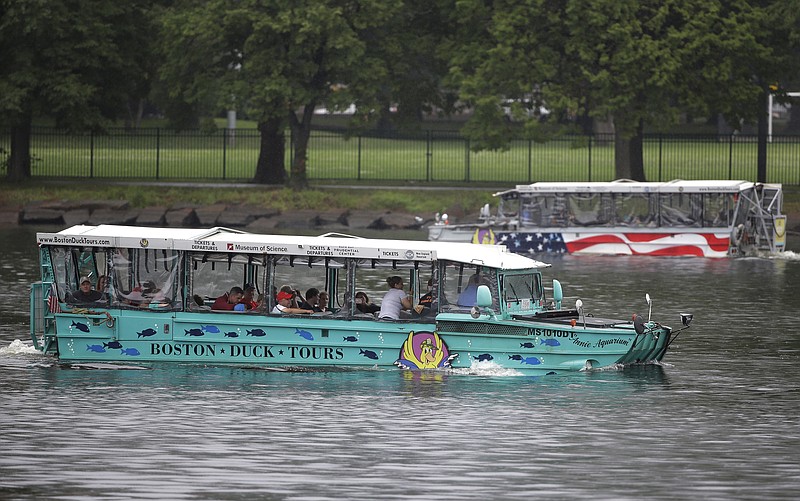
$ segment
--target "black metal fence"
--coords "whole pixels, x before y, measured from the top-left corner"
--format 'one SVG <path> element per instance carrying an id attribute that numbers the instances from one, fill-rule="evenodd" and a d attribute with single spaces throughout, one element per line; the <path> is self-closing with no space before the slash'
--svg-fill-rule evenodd
<path id="1" fill-rule="evenodd" d="M 564 135 L 542 142 L 524 139 L 512 140 L 507 149 L 496 151 L 473 151 L 471 142 L 455 131 L 424 131 L 417 134 L 349 134 L 345 131 L 315 130 L 310 137 L 307 175 L 310 180 L 468 182 L 498 182 L 519 183 L 556 180 L 603 181 L 614 179 L 614 135 Z M 71 133 L 61 129 L 36 127 L 31 138 L 33 177 L 186 180 L 219 180 L 246 181 L 253 177 L 259 152 L 260 138 L 256 129 L 221 129 L 211 133 L 157 128 L 143 129 L 111 129 L 103 133 Z M 756 179 L 757 140 L 755 136 L 737 135 L 647 135 L 643 145 L 645 172 L 648 180 L 693 179 Z M 772 136 L 768 145 L 768 181 L 800 186 L 800 136 Z M 8 155 L 8 133 L 0 137 L 0 153 Z M 292 160 L 291 137 L 287 135 L 286 160 L 287 170 Z"/>

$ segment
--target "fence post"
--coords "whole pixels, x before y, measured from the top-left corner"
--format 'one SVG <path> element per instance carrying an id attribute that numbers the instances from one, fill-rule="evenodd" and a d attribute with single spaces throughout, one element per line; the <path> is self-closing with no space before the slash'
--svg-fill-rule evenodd
<path id="1" fill-rule="evenodd" d="M 528 172 L 527 177 L 528 183 L 532 183 L 532 139 L 528 139 Z"/>
<path id="2" fill-rule="evenodd" d="M 589 135 L 588 138 L 588 181 L 591 182 L 592 180 L 592 145 L 593 135 Z"/>
<path id="3" fill-rule="evenodd" d="M 470 142 L 469 138 L 465 138 L 465 182 L 470 182 L 470 161 L 469 152 Z"/>
<path id="4" fill-rule="evenodd" d="M 729 171 L 728 180 L 732 180 L 732 162 L 733 140 L 734 136 L 732 132 L 729 136 Z"/>
<path id="5" fill-rule="evenodd" d="M 156 130 L 156 179 L 159 179 L 160 175 L 160 128 L 157 127 Z"/>
<path id="6" fill-rule="evenodd" d="M 94 162 L 94 132 L 93 128 L 90 132 L 90 178 L 93 178 Z"/>
<path id="7" fill-rule="evenodd" d="M 224 127 L 223 132 L 223 147 L 222 170 L 222 176 L 224 180 L 225 178 L 226 169 L 227 163 L 227 155 L 228 133 L 229 129 Z"/>
<path id="8" fill-rule="evenodd" d="M 358 139 L 357 164 L 357 180 L 361 181 L 362 159 L 362 137 L 359 133 Z"/>
<path id="9" fill-rule="evenodd" d="M 432 181 L 432 131 L 429 129 L 426 133 L 426 176 L 428 181 Z"/>
<path id="10" fill-rule="evenodd" d="M 659 144 L 658 167 L 658 181 L 661 182 L 662 180 L 662 171 L 663 163 L 662 165 L 663 145 L 663 137 L 662 133 L 659 133 Z"/>

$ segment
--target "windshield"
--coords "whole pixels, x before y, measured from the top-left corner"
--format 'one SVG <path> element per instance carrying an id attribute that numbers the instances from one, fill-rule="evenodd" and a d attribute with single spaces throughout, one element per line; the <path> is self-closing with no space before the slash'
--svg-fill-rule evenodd
<path id="1" fill-rule="evenodd" d="M 537 273 L 528 273 L 530 274 L 512 275 L 505 275 L 503 282 L 503 298 L 508 311 L 516 311 L 529 310 L 534 308 L 542 297 L 541 276 Z"/>

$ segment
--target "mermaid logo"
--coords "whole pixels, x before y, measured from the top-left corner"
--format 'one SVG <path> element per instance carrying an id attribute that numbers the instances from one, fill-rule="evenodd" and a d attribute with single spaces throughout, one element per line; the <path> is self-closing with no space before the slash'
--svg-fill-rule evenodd
<path id="1" fill-rule="evenodd" d="M 458 354 L 451 355 L 447 346 L 436 332 L 418 332 L 410 331 L 408 337 L 400 349 L 400 358 L 394 363 L 399 367 L 409 369 L 428 369 L 445 368 L 450 367 L 452 361 Z"/>
<path id="2" fill-rule="evenodd" d="M 489 228 L 478 228 L 473 235 L 472 243 L 477 244 L 485 244 L 492 245 L 496 244 L 496 238 L 494 232 Z"/>

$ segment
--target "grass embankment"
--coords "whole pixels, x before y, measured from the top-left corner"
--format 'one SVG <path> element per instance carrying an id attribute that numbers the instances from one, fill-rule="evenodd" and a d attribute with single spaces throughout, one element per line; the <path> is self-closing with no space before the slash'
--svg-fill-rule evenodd
<path id="1" fill-rule="evenodd" d="M 439 189 L 416 189 L 412 186 L 385 186 L 356 189 L 344 186 L 340 188 L 328 187 L 324 188 L 316 187 L 301 191 L 268 186 L 226 187 L 218 185 L 194 187 L 184 186 L 166 186 L 102 183 L 97 181 L 90 183 L 48 184 L 33 182 L 16 185 L 0 182 L 0 206 L 21 207 L 34 202 L 50 201 L 127 200 L 133 208 L 139 208 L 160 206 L 171 207 L 184 205 L 243 204 L 286 210 L 317 210 L 321 211 L 352 210 L 392 211 L 420 214 L 430 214 L 443 211 L 458 215 L 475 212 L 485 203 L 495 204 L 496 200 L 491 194 L 509 187 L 489 186 L 478 190 L 476 186 L 464 187 L 443 187 Z M 784 186 L 784 203 L 783 212 L 787 214 L 800 214 L 800 186 Z"/>
<path id="2" fill-rule="evenodd" d="M 21 207 L 34 202 L 50 201 L 127 200 L 133 208 L 154 207 L 158 206 L 171 207 L 184 205 L 243 204 L 286 210 L 318 210 L 322 212 L 340 210 L 362 210 L 408 212 L 421 215 L 444 211 L 455 213 L 476 212 L 481 205 L 494 201 L 492 195 L 499 189 L 488 187 L 484 190 L 449 188 L 423 190 L 402 188 L 395 186 L 355 189 L 347 187 L 335 188 L 313 188 L 301 191 L 267 186 L 226 187 L 218 185 L 194 187 L 101 183 L 44 184 L 37 182 L 18 185 L 0 183 L 0 206 Z"/>

